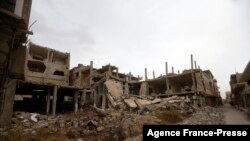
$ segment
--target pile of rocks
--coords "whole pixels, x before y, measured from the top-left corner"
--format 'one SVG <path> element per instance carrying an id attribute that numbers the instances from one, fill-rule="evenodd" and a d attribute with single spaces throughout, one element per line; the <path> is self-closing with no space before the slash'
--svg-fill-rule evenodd
<path id="1" fill-rule="evenodd" d="M 197 110 L 196 112 L 192 114 L 192 116 L 186 119 L 180 123 L 178 124 L 190 124 L 194 125 L 201 124 L 205 125 L 212 124 L 225 124 L 223 112 L 223 110 L 219 108 L 207 107 L 203 107 L 198 109 Z"/>
<path id="2" fill-rule="evenodd" d="M 114 100 L 116 106 L 111 106 L 104 110 L 94 107 L 85 107 L 81 112 L 64 114 L 54 116 L 44 115 L 36 113 L 15 112 L 12 119 L 12 128 L 0 129 L 0 135 L 8 135 L 9 132 L 15 132 L 22 131 L 23 134 L 30 135 L 39 134 L 39 129 L 45 129 L 52 134 L 59 132 L 67 137 L 70 141 L 97 140 L 125 140 L 123 139 L 132 140 L 141 140 L 142 128 L 143 124 L 169 124 L 165 122 L 166 118 L 171 112 L 167 113 L 168 115 L 165 115 L 166 111 L 178 111 L 177 114 L 191 114 L 190 118 L 186 119 L 179 124 L 224 124 L 222 112 L 219 108 L 205 107 L 198 109 L 191 106 L 184 98 L 176 96 L 161 99 L 155 98 L 150 98 L 131 96 L 127 97 L 122 97 L 118 100 Z"/>

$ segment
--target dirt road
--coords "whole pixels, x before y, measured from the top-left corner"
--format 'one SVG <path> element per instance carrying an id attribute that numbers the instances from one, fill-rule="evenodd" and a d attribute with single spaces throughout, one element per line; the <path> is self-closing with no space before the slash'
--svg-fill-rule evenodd
<path id="1" fill-rule="evenodd" d="M 226 104 L 221 108 L 223 109 L 225 118 L 224 119 L 227 125 L 228 124 L 249 124 L 250 126 L 250 120 L 247 116 L 246 113 L 240 111 L 236 109 L 228 104 Z"/>

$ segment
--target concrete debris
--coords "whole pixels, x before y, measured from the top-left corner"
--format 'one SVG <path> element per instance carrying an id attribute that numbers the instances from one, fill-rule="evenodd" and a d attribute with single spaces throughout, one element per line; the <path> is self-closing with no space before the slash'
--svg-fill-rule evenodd
<path id="1" fill-rule="evenodd" d="M 180 123 L 178 124 L 190 124 L 195 125 L 200 124 L 205 125 L 209 124 L 214 125 L 216 124 L 217 125 L 225 124 L 224 117 L 222 109 L 218 108 L 208 107 L 204 107 L 199 109 L 194 113 L 193 113 L 191 117 L 186 119 Z M 190 109 L 189 108 L 188 112 L 192 113 L 194 111 L 190 111 Z"/>
<path id="2" fill-rule="evenodd" d="M 139 136 L 133 137 L 128 138 L 123 141 L 142 141 L 143 140 L 142 135 L 141 133 Z"/>
<path id="3" fill-rule="evenodd" d="M 122 89 L 123 87 L 121 83 L 113 80 L 106 80 L 108 81 L 104 81 L 106 82 L 104 83 L 107 88 L 108 92 L 113 98 L 115 100 L 119 100 L 123 93 L 123 89 Z"/>
<path id="4" fill-rule="evenodd" d="M 101 126 L 97 128 L 97 131 L 100 132 L 104 130 L 105 128 L 102 126 Z"/>
<path id="5" fill-rule="evenodd" d="M 108 113 L 104 110 L 96 107 L 93 107 L 99 116 L 106 116 L 107 114 Z"/>
<path id="6" fill-rule="evenodd" d="M 196 109 L 184 100 L 180 102 L 181 98 L 175 96 L 159 100 L 151 100 L 132 97 L 125 99 L 123 104 L 130 108 L 121 109 L 113 108 L 111 107 L 105 110 L 105 115 L 101 116 L 99 110 L 101 109 L 95 110 L 98 108 L 83 108 L 83 112 L 73 113 L 54 116 L 39 115 L 35 116 L 38 120 L 35 122 L 29 118 L 34 114 L 21 112 L 15 113 L 12 119 L 12 127 L 9 129 L 0 129 L 0 137 L 6 135 L 6 131 L 11 131 L 15 132 L 22 131 L 23 134 L 28 135 L 35 135 L 40 132 L 39 129 L 45 128 L 48 133 L 55 133 L 59 132 L 66 136 L 70 140 L 74 141 L 78 139 L 91 140 L 129 140 L 134 141 L 141 140 L 142 126 L 144 124 L 171 124 L 183 119 L 183 122 L 177 124 L 223 124 L 223 116 L 218 108 L 205 107 Z M 130 110 L 131 106 L 139 110 Z M 141 103 L 141 108 L 136 104 Z M 189 118 L 185 119 L 188 115 Z M 156 101 L 158 103 L 153 104 Z"/>
<path id="7" fill-rule="evenodd" d="M 151 101 L 149 100 L 140 99 L 136 99 L 135 102 L 138 106 L 140 108 L 142 108 L 146 106 L 151 104 Z"/>
<path id="8" fill-rule="evenodd" d="M 124 99 L 124 101 L 128 107 L 133 109 L 137 108 L 141 109 L 137 112 L 139 113 L 143 112 L 146 109 L 150 111 L 160 108 L 166 108 L 166 107 L 170 109 L 177 109 L 175 108 L 170 108 L 175 106 L 175 103 L 178 103 L 183 105 L 183 103 L 186 103 L 185 100 L 177 96 L 174 96 L 170 97 L 161 99 L 155 98 L 157 99 L 152 100 L 144 98 L 144 99 L 133 97 L 128 98 L 130 99 Z M 181 107 L 182 108 L 177 108 L 179 109 L 183 108 Z"/>
<path id="9" fill-rule="evenodd" d="M 142 128 L 143 124 L 159 124 L 160 122 L 160 120 L 153 116 L 149 115 L 141 115 L 127 114 L 122 120 L 120 125 L 120 129 L 121 139 L 125 139 L 127 138 L 136 136 L 142 133 Z"/>
<path id="10" fill-rule="evenodd" d="M 158 98 L 154 99 L 152 102 L 151 100 L 151 104 L 156 104 L 161 102 L 162 100 Z"/>
<path id="11" fill-rule="evenodd" d="M 183 102 L 183 100 L 169 100 L 168 103 L 176 103 Z"/>
<path id="12" fill-rule="evenodd" d="M 37 122 L 39 120 L 35 117 L 39 114 L 35 113 L 31 113 L 31 117 L 30 118 L 33 122 Z"/>
<path id="13" fill-rule="evenodd" d="M 81 138 L 79 138 L 74 141 L 85 141 Z"/>
<path id="14" fill-rule="evenodd" d="M 87 124 L 87 126 L 97 126 L 98 124 L 96 121 L 92 120 L 90 120 Z"/>
<path id="15" fill-rule="evenodd" d="M 132 98 L 128 99 L 125 99 L 124 102 L 131 108 L 137 108 L 137 104 L 136 104 L 134 99 Z"/>
<path id="16" fill-rule="evenodd" d="M 111 96 L 108 92 L 107 97 L 109 101 L 113 107 L 117 107 L 115 106 L 117 105 L 112 96 Z"/>

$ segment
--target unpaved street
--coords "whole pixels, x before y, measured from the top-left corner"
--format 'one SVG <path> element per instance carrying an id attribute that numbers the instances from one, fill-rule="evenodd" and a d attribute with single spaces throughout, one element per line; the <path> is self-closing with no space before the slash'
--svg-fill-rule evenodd
<path id="1" fill-rule="evenodd" d="M 226 124 L 250 124 L 250 121 L 248 117 L 247 118 L 247 114 L 236 109 L 228 104 L 225 104 L 222 108 L 224 112 L 224 119 Z"/>

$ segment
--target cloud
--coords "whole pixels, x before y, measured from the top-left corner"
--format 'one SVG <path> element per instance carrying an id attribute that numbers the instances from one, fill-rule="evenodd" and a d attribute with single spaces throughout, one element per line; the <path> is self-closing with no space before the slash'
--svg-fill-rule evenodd
<path id="1" fill-rule="evenodd" d="M 188 0 L 178 0 L 174 1 L 170 0 L 125 0 L 75 0 L 70 2 L 66 0 L 52 0 L 48 2 L 41 0 L 33 1 L 31 17 L 31 21 L 38 20 L 36 24 L 31 28 L 34 30 L 34 35 L 31 39 L 40 44 L 63 51 L 71 52 L 71 68 L 80 63 L 87 64 L 93 59 L 95 67 L 100 67 L 103 65 L 110 63 L 119 67 L 119 71 L 126 73 L 130 72 L 143 76 L 145 66 L 149 71 L 149 77 L 153 77 L 151 73 L 154 69 L 157 75 L 164 74 L 165 70 L 165 61 L 168 61 L 169 67 L 174 66 L 176 71 L 190 68 L 190 54 L 193 54 L 195 59 L 202 69 L 210 69 L 218 81 L 222 93 L 230 89 L 228 84 L 230 76 L 235 70 L 242 72 L 249 59 L 250 29 L 250 2 L 247 0 L 234 0 L 230 1 L 226 0 Z"/>

